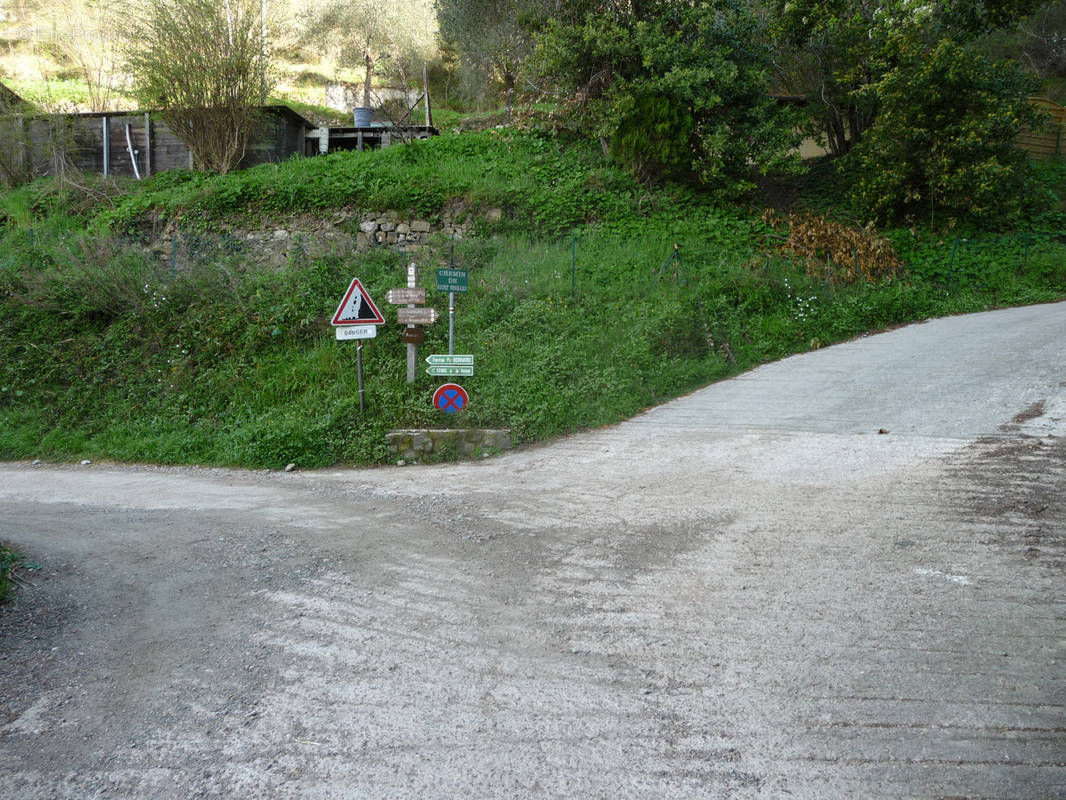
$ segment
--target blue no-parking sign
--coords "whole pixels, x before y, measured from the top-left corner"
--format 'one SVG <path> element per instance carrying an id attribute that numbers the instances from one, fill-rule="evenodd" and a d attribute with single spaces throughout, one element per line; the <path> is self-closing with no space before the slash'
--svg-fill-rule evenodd
<path id="1" fill-rule="evenodd" d="M 456 384 L 445 384 L 438 388 L 433 395 L 433 404 L 435 408 L 448 413 L 456 413 L 465 407 L 469 401 L 469 397 L 466 391 L 460 386 Z"/>

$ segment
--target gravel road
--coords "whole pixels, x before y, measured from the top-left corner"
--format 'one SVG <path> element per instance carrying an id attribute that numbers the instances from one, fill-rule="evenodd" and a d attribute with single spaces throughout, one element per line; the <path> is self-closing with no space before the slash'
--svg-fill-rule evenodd
<path id="1" fill-rule="evenodd" d="M 1066 303 L 930 321 L 770 364 L 613 426 L 481 461 L 447 465 L 284 473 L 147 467 L 0 464 L 0 538 L 21 545 L 41 567 L 16 601 L 0 609 L 0 797 L 9 798 L 953 798 L 1066 798 Z"/>

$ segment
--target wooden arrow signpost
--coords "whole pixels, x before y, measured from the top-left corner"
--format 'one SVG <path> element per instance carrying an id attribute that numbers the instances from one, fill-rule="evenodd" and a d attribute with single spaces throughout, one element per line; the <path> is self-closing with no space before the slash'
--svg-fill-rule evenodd
<path id="1" fill-rule="evenodd" d="M 426 288 L 401 288 L 387 291 L 387 302 L 394 305 L 417 304 L 424 304 L 426 301 Z"/>
<path id="2" fill-rule="evenodd" d="M 425 340 L 420 325 L 434 324 L 438 317 L 437 311 L 432 308 L 417 308 L 417 304 L 426 303 L 426 288 L 417 287 L 419 270 L 417 264 L 412 262 L 407 267 L 407 287 L 389 290 L 387 294 L 387 302 L 394 305 L 402 305 L 407 307 L 397 309 L 397 323 L 407 326 L 402 339 L 407 343 L 407 383 L 414 384 L 417 365 L 417 346 Z"/>
<path id="3" fill-rule="evenodd" d="M 424 308 L 409 307 L 397 309 L 397 321 L 401 324 L 431 324 L 437 321 L 439 315 L 435 308 Z"/>

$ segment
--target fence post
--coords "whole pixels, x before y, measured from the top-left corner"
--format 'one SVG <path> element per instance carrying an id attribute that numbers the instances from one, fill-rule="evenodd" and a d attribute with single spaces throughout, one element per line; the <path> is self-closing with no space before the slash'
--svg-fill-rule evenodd
<path id="1" fill-rule="evenodd" d="M 959 238 L 957 235 L 954 239 L 947 276 L 949 284 L 953 275 L 953 269 L 959 242 Z"/>
<path id="2" fill-rule="evenodd" d="M 105 178 L 110 176 L 110 128 L 108 116 L 105 114 L 102 118 L 102 171 Z"/>
<path id="3" fill-rule="evenodd" d="M 145 149 L 146 153 L 145 160 L 145 177 L 152 175 L 152 148 L 151 125 L 151 121 L 149 113 L 144 113 L 145 135 Z"/>
<path id="4" fill-rule="evenodd" d="M 572 238 L 571 255 L 571 291 L 572 297 L 576 292 L 576 253 L 577 237 Z"/>

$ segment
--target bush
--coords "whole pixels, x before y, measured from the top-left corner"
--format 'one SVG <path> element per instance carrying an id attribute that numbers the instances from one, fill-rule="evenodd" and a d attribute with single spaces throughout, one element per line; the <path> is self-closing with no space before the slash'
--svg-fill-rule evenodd
<path id="1" fill-rule="evenodd" d="M 927 219 L 932 226 L 948 217 L 1001 229 L 1014 223 L 1020 216 L 1032 180 L 1026 155 L 1015 144 L 1022 127 L 1039 125 L 1037 113 L 1026 100 L 1035 84 L 1014 62 L 993 62 L 977 51 L 944 39 L 923 58 L 893 70 L 876 86 L 882 110 L 862 143 L 848 155 L 859 175 L 853 197 L 866 218 L 883 223 L 908 223 Z"/>

